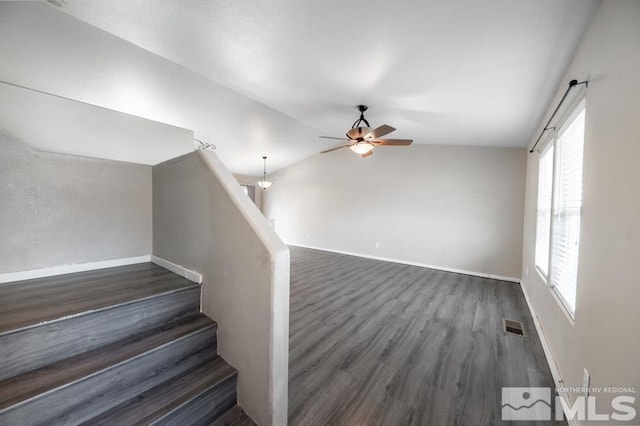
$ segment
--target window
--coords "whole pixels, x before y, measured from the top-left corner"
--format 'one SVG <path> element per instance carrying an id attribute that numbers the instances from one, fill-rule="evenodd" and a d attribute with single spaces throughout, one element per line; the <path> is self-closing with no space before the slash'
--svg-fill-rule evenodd
<path id="1" fill-rule="evenodd" d="M 572 315 L 575 311 L 582 199 L 582 179 L 585 114 L 584 99 L 569 116 L 558 132 L 555 141 L 541 154 L 539 169 L 538 215 L 537 219 L 535 265 L 547 279 L 549 284 L 560 297 L 566 308 Z"/>
<path id="2" fill-rule="evenodd" d="M 552 190 L 553 188 L 553 158 L 554 151 L 553 144 L 549 143 L 541 155 L 539 162 L 538 191 L 537 216 L 535 258 L 535 265 L 546 279 L 548 276 L 549 259 L 550 249 L 551 223 Z"/>
<path id="3" fill-rule="evenodd" d="M 553 228 L 553 235 L 551 239 L 551 273 L 550 285 L 558 291 L 570 312 L 574 312 L 575 308 L 580 230 L 582 199 L 582 180 L 585 115 L 584 103 L 583 102 L 560 132 L 556 142 L 557 157 L 557 165 L 554 191 Z"/>

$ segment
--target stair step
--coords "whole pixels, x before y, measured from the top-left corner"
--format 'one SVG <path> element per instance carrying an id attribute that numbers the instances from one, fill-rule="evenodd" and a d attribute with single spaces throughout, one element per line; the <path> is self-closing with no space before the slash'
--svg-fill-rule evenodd
<path id="1" fill-rule="evenodd" d="M 197 285 L 157 265 L 150 263 L 139 264 L 23 281 L 0 285 L 0 333 L 6 332 L 27 327 L 89 311 L 93 311 L 167 292 L 197 286 Z"/>
<path id="2" fill-rule="evenodd" d="M 207 425 L 227 411 L 236 404 L 236 380 L 237 372 L 220 357 L 216 356 L 213 360 L 207 362 L 179 376 L 162 383 L 98 416 L 87 421 L 84 425 L 170 425 L 174 424 Z"/>
<path id="3" fill-rule="evenodd" d="M 216 324 L 201 313 L 181 321 L 165 325 L 54 363 L 42 368 L 10 378 L 0 383 L 0 424 L 76 424 L 111 408 L 133 397 L 214 357 L 216 353 Z"/>
<path id="4" fill-rule="evenodd" d="M 60 360 L 122 339 L 126 337 L 199 312 L 200 287 L 154 264 L 134 265 L 18 282 L 0 286 L 0 381 Z"/>
<path id="5" fill-rule="evenodd" d="M 257 424 L 237 405 L 228 411 L 221 417 L 217 420 L 210 424 L 209 426 L 254 426 Z"/>

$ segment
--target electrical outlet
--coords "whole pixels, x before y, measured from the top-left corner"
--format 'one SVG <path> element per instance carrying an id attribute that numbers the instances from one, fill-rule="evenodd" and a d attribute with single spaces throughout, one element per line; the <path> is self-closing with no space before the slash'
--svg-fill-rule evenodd
<path id="1" fill-rule="evenodd" d="M 583 385 L 585 396 L 589 396 L 590 376 L 589 372 L 588 372 L 585 367 L 583 375 Z"/>
<path id="2" fill-rule="evenodd" d="M 375 244 L 375 248 L 379 248 L 380 245 L 379 242 L 376 242 Z"/>

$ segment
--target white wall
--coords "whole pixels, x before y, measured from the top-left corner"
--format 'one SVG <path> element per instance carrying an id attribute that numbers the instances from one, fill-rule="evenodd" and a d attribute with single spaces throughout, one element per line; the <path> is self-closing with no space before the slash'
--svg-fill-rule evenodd
<path id="1" fill-rule="evenodd" d="M 262 425 L 284 425 L 287 420 L 289 289 L 289 255 L 287 247 L 280 241 L 258 209 L 242 191 L 237 182 L 212 152 L 199 151 L 153 167 L 154 242 L 153 255 L 201 272 L 203 277 L 202 311 L 218 322 L 218 346 L 221 356 L 238 370 L 238 402 L 252 418 Z"/>
<path id="2" fill-rule="evenodd" d="M 269 176 L 274 184 L 265 194 L 264 210 L 267 217 L 275 220 L 275 230 L 287 243 L 348 252 L 440 267 L 514 278 L 521 278 L 521 257 L 526 153 L 525 149 L 414 145 L 409 147 L 378 147 L 373 156 L 363 159 L 346 149 L 314 156 Z"/>
<path id="3" fill-rule="evenodd" d="M 268 152 L 271 171 L 313 154 L 318 149 L 317 132 L 288 116 L 214 82 L 215 75 L 203 76 L 66 14 L 46 2 L 0 2 L 0 80 L 64 96 L 76 100 L 155 121 L 193 130 L 196 138 L 218 145 L 217 154 L 233 172 L 251 175 L 262 173 L 261 156 Z M 41 126 L 39 120 L 34 120 L 32 126 Z M 191 151 L 190 145 L 183 152 Z"/>
<path id="4" fill-rule="evenodd" d="M 557 98 L 562 96 L 570 79 L 590 79 L 586 95 L 586 119 L 583 182 L 583 199 L 576 311 L 572 324 L 534 268 L 535 226 L 538 153 L 528 155 L 523 268 L 523 286 L 528 294 L 566 386 L 581 386 L 583 367 L 591 372 L 591 386 L 633 386 L 640 392 L 640 338 L 636 327 L 640 322 L 640 169 L 638 165 L 640 151 L 640 1 L 604 1 L 588 29 L 558 91 Z M 611 394 L 597 394 L 600 412 L 611 412 L 610 402 Z"/>
<path id="5" fill-rule="evenodd" d="M 149 255 L 152 247 L 152 175 L 150 166 L 35 151 L 0 127 L 0 273 L 23 271 L 70 264 L 78 264 Z"/>
<path id="6" fill-rule="evenodd" d="M 153 165 L 187 153 L 194 150 L 193 131 L 168 125 L 84 103 L 49 95 L 0 82 L 0 127 L 6 129 L 36 150 L 140 164 Z"/>

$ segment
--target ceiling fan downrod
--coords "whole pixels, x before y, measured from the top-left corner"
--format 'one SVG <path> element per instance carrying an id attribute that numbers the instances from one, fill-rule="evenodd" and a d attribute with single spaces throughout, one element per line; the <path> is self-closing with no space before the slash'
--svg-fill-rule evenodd
<path id="1" fill-rule="evenodd" d="M 369 108 L 365 105 L 358 105 L 357 107 L 361 114 L 358 120 L 356 120 L 352 126 L 352 129 L 358 127 L 360 127 L 360 124 L 364 122 L 366 125 L 366 127 L 371 127 L 369 123 L 364 117 L 364 112 Z"/>

